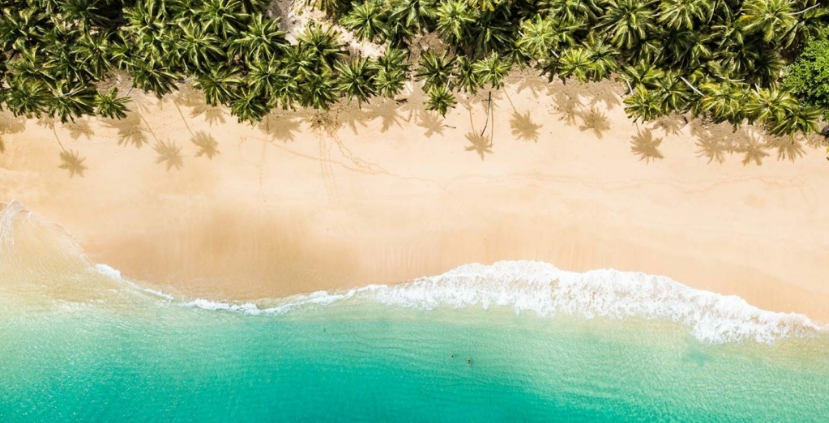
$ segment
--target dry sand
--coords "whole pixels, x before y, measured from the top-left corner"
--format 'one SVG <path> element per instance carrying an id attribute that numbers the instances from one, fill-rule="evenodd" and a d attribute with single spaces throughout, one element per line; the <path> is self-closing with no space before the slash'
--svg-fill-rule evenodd
<path id="1" fill-rule="evenodd" d="M 675 118 L 637 126 L 625 117 L 616 85 L 537 84 L 530 79 L 493 96 L 490 123 L 484 94 L 450 112 L 444 120 L 421 110 L 422 94 L 412 94 L 404 104 L 391 101 L 357 107 L 339 106 L 327 115 L 306 112 L 273 114 L 257 128 L 238 123 L 221 109 L 205 107 L 189 89 L 163 103 L 136 95 L 131 107 L 139 112 L 120 122 L 86 120 L 68 124 L 17 120 L 3 114 L 0 135 L 6 151 L 0 155 L 0 202 L 16 198 L 43 216 L 60 223 L 79 239 L 93 261 L 108 264 L 144 284 L 184 296 L 228 300 L 248 300 L 383 282 L 391 283 L 443 272 L 464 263 L 522 259 L 542 260 L 568 270 L 611 268 L 665 275 L 691 286 L 740 297 L 769 310 L 802 312 L 819 321 L 829 322 L 829 163 L 819 142 L 764 139 L 759 133 Z M 87 169 L 71 179 L 61 163 L 56 135 L 67 150 L 77 151 Z M 204 143 L 216 140 L 218 151 L 211 159 L 192 140 L 191 130 Z"/>

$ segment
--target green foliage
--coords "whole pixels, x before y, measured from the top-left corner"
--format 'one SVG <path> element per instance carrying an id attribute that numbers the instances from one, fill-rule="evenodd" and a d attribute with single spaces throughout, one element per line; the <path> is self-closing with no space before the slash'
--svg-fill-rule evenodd
<path id="1" fill-rule="evenodd" d="M 804 104 L 820 108 L 823 112 L 824 118 L 829 120 L 829 40 L 816 40 L 807 44 L 805 49 L 796 62 L 786 68 L 786 74 L 783 79 L 783 86 L 787 89 Z"/>
<path id="2" fill-rule="evenodd" d="M 297 106 L 324 109 L 343 99 L 361 104 L 377 96 L 396 98 L 411 78 L 421 82 L 428 95 L 427 108 L 443 114 L 456 104 L 454 91 L 474 94 L 483 87 L 499 89 L 512 66 L 533 67 L 552 78 L 590 82 L 614 77 L 626 83 L 625 111 L 634 119 L 652 120 L 671 113 L 688 113 L 735 125 L 750 122 L 765 126 L 770 133 L 790 135 L 813 130 L 820 110 L 829 118 L 829 44 L 825 40 L 828 9 L 814 0 L 359 0 L 315 0 L 311 2 L 328 14 L 330 22 L 313 22 L 293 43 L 264 10 L 267 0 L 0 0 L 0 104 L 16 115 L 34 117 L 46 115 L 68 121 L 91 113 L 110 118 L 124 118 L 128 99 L 113 91 L 99 91 L 98 84 L 120 71 L 129 75 L 133 87 L 163 97 L 187 79 L 203 92 L 207 104 L 227 106 L 242 121 L 258 122 L 273 108 L 291 109 Z M 349 54 L 331 22 L 338 22 L 360 39 L 386 45 L 384 56 L 368 58 Z M 411 73 L 408 55 L 421 35 L 430 33 L 440 41 L 425 51 Z"/>

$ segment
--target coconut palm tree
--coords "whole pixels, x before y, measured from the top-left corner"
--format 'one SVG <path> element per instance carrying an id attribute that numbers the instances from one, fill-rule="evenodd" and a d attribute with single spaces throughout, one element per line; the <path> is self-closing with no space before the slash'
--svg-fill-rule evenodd
<path id="1" fill-rule="evenodd" d="M 485 59 L 474 63 L 473 68 L 477 81 L 482 86 L 489 84 L 494 89 L 499 89 L 503 87 L 503 78 L 506 76 L 510 69 L 510 64 L 500 59 L 497 52 L 493 52 Z"/>
<path id="2" fill-rule="evenodd" d="M 177 43 L 178 48 L 178 52 L 181 57 L 181 62 L 185 70 L 189 72 L 196 72 L 201 73 L 208 72 L 210 68 L 218 63 L 223 62 L 225 58 L 225 51 L 222 40 L 214 34 L 204 31 L 200 25 L 192 22 L 180 22 L 180 37 Z"/>
<path id="3" fill-rule="evenodd" d="M 797 18 L 793 15 L 792 0 L 746 0 L 742 5 L 743 12 L 739 19 L 743 31 L 748 34 L 757 33 L 761 34 L 764 42 L 769 43 L 779 39 L 792 28 L 796 24 Z"/>
<path id="4" fill-rule="evenodd" d="M 560 60 L 558 74 L 562 81 L 566 81 L 567 78 L 574 77 L 582 83 L 589 82 L 593 64 L 590 53 L 586 49 L 578 47 L 567 51 L 563 54 Z"/>
<path id="5" fill-rule="evenodd" d="M 54 94 L 47 103 L 47 112 L 49 116 L 58 117 L 63 124 L 69 120 L 74 121 L 74 117 L 81 117 L 85 115 L 92 115 L 94 111 L 96 92 L 93 87 L 89 85 L 64 83 L 64 81 L 58 81 L 51 88 Z"/>
<path id="6" fill-rule="evenodd" d="M 439 34 L 454 45 L 460 44 L 468 34 L 468 27 L 475 22 L 475 17 L 472 11 L 470 10 L 468 1 L 464 0 L 449 0 L 440 3 L 435 13 L 437 20 L 436 28 Z"/>
<path id="7" fill-rule="evenodd" d="M 655 0 L 605 0 L 606 11 L 602 18 L 602 27 L 606 28 L 614 44 L 618 47 L 631 49 L 642 40 L 646 38 L 649 33 L 653 33 L 655 29 L 653 17 L 655 13 L 653 6 L 658 2 Z"/>
<path id="8" fill-rule="evenodd" d="M 246 122 L 255 123 L 261 121 L 263 117 L 267 115 L 271 110 L 267 100 L 257 94 L 255 90 L 245 87 L 240 89 L 239 93 L 231 103 L 231 113 L 237 117 L 239 122 L 248 121 Z"/>
<path id="9" fill-rule="evenodd" d="M 237 33 L 245 27 L 245 24 L 250 16 L 250 13 L 244 11 L 242 0 L 202 0 L 195 12 L 195 16 L 201 24 L 206 33 L 212 33 L 226 40 Z"/>
<path id="10" fill-rule="evenodd" d="M 663 0 L 658 7 L 658 22 L 664 25 L 668 28 L 676 30 L 692 30 L 699 26 L 708 19 L 712 12 L 712 5 L 710 1 L 704 0 Z"/>
<path id="11" fill-rule="evenodd" d="M 478 74 L 475 69 L 476 61 L 466 56 L 462 56 L 458 58 L 456 67 L 454 83 L 453 87 L 467 93 L 474 95 L 481 86 L 482 85 L 478 78 Z"/>
<path id="12" fill-rule="evenodd" d="M 194 83 L 194 87 L 202 90 L 204 94 L 206 103 L 214 107 L 220 104 L 229 104 L 235 97 L 234 92 L 235 88 L 242 82 L 238 75 L 238 69 L 234 67 L 224 66 L 217 66 L 209 69 L 207 73 L 202 74 L 197 77 Z"/>
<path id="13" fill-rule="evenodd" d="M 114 36 L 112 31 L 104 30 L 103 31 L 94 33 L 84 33 L 76 39 L 71 49 L 73 60 L 77 63 L 77 67 L 82 71 L 87 74 L 89 78 L 96 80 L 101 80 L 115 67 L 113 61 L 112 48 Z"/>
<path id="14" fill-rule="evenodd" d="M 595 34 L 590 34 L 583 44 L 587 55 L 591 63 L 588 74 L 589 78 L 595 81 L 602 80 L 610 76 L 610 74 L 616 71 L 618 67 L 618 61 L 617 59 L 620 54 L 618 50 L 605 42 L 604 38 Z"/>
<path id="15" fill-rule="evenodd" d="M 321 73 L 308 76 L 306 81 L 299 87 L 300 91 L 299 96 L 300 104 L 304 107 L 309 107 L 320 110 L 328 110 L 331 104 L 335 102 L 337 97 L 337 83 L 330 70 L 324 69 Z"/>
<path id="16" fill-rule="evenodd" d="M 428 92 L 433 87 L 445 87 L 448 83 L 453 71 L 456 59 L 455 57 L 449 58 L 446 51 L 439 56 L 430 50 L 421 55 L 420 66 L 417 70 L 416 78 L 425 81 L 424 89 Z"/>
<path id="17" fill-rule="evenodd" d="M 338 62 L 335 67 L 339 74 L 337 77 L 338 91 L 347 97 L 349 102 L 356 98 L 359 106 L 365 101 L 377 93 L 374 86 L 373 81 L 375 74 L 375 66 L 370 66 L 367 59 L 361 57 L 357 57 L 352 60 L 347 62 Z"/>
<path id="18" fill-rule="evenodd" d="M 376 73 L 374 80 L 375 88 L 378 94 L 388 98 L 393 98 L 403 89 L 404 85 L 408 78 L 409 65 L 407 59 L 407 51 L 400 49 L 396 49 L 388 45 L 383 56 L 379 57 L 375 62 L 368 64 L 376 69 Z"/>
<path id="19" fill-rule="evenodd" d="M 126 113 L 127 109 L 126 104 L 130 101 L 130 97 L 118 97 L 118 88 L 112 88 L 108 93 L 97 93 L 95 97 L 95 106 L 97 115 L 111 119 L 122 119 L 126 118 Z"/>
<path id="20" fill-rule="evenodd" d="M 447 111 L 456 105 L 456 101 L 454 96 L 446 86 L 433 86 L 427 91 L 428 99 L 426 104 L 427 110 L 436 111 L 445 117 Z"/>
<path id="21" fill-rule="evenodd" d="M 9 81 L 10 87 L 5 92 L 5 102 L 8 109 L 16 116 L 24 116 L 28 118 L 39 117 L 46 111 L 49 100 L 49 96 L 48 89 L 45 83 L 40 80 L 29 80 L 22 78 L 13 78 Z"/>
<path id="22" fill-rule="evenodd" d="M 647 121 L 656 119 L 664 114 L 661 103 L 656 94 L 643 87 L 639 87 L 632 95 L 624 99 L 625 109 L 626 114 L 634 120 L 634 122 L 640 119 Z"/>
<path id="23" fill-rule="evenodd" d="M 391 13 L 388 19 L 391 22 L 402 22 L 406 28 L 413 32 L 430 29 L 435 16 L 435 0 L 390 0 Z"/>
<path id="24" fill-rule="evenodd" d="M 516 42 L 516 46 L 526 55 L 540 62 L 547 60 L 551 55 L 556 56 L 560 55 L 560 50 L 571 47 L 576 44 L 575 32 L 581 27 L 571 22 L 566 22 L 550 17 L 543 17 L 537 14 L 534 18 L 522 21 L 519 31 L 521 35 Z"/>
<path id="25" fill-rule="evenodd" d="M 245 57 L 248 62 L 252 61 L 256 59 L 263 60 L 268 60 L 274 58 L 284 50 L 289 45 L 285 37 L 285 32 L 279 29 L 279 18 L 271 19 L 267 19 L 260 13 L 256 13 L 251 18 L 246 28 L 240 31 L 238 35 L 229 44 L 229 52 L 232 57 L 236 55 Z"/>
<path id="26" fill-rule="evenodd" d="M 299 45 L 302 49 L 309 54 L 315 65 L 321 66 L 329 71 L 333 70 L 335 62 L 344 55 L 343 45 L 337 33 L 330 27 L 323 28 L 321 25 L 311 24 L 298 38 Z"/>
<path id="27" fill-rule="evenodd" d="M 387 10 L 375 1 L 367 1 L 361 4 L 356 4 L 351 11 L 340 19 L 340 23 L 360 39 L 372 41 L 377 37 L 384 32 L 385 21 L 387 17 Z"/>

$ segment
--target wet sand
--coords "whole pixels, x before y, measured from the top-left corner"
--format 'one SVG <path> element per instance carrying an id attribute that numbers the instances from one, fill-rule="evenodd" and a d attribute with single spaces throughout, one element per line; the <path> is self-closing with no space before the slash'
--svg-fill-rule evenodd
<path id="1" fill-rule="evenodd" d="M 546 261 L 569 271 L 610 268 L 665 275 L 690 286 L 739 296 L 766 310 L 803 312 L 819 322 L 829 322 L 829 165 L 817 141 L 767 139 L 751 128 L 733 133 L 730 127 L 677 118 L 637 125 L 626 118 L 614 84 L 554 84 L 548 89 L 530 80 L 494 94 L 490 114 L 485 93 L 450 112 L 444 120 L 422 110 L 420 94 L 410 95 L 407 102 L 386 101 L 363 106 L 339 106 L 326 116 L 308 112 L 274 114 L 257 127 L 239 123 L 222 110 L 205 107 L 188 92 L 161 102 L 135 93 L 130 119 L 119 122 L 85 120 L 70 124 L 15 120 L 5 111 L 0 117 L 0 201 L 17 200 L 76 235 L 93 262 L 105 263 L 148 286 L 184 296 L 224 300 L 250 300 L 379 283 L 392 283 L 443 272 L 465 263 L 525 259 Z M 72 178 L 61 162 L 59 141 L 66 150 L 77 152 L 87 169 Z"/>

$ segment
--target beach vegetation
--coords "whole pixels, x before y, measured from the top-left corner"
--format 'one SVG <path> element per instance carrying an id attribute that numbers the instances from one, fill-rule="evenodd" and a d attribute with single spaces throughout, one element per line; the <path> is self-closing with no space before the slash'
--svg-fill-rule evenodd
<path id="1" fill-rule="evenodd" d="M 18 117 L 50 117 L 65 122 L 89 115 L 121 120 L 127 116 L 131 89 L 141 90 L 161 98 L 177 90 L 185 81 L 201 91 L 207 105 L 227 107 L 240 121 L 259 122 L 273 109 L 313 108 L 325 111 L 341 99 L 361 106 L 376 97 L 397 98 L 410 81 L 426 92 L 426 108 L 444 115 L 457 104 L 456 95 L 501 89 L 511 68 L 529 67 L 550 78 L 585 83 L 613 78 L 624 83 L 624 109 L 633 120 L 652 120 L 672 114 L 687 114 L 737 126 L 748 123 L 759 125 L 776 136 L 815 132 L 820 117 L 829 118 L 829 43 L 825 39 L 828 8 L 816 0 L 308 0 L 328 17 L 313 21 L 290 41 L 277 16 L 271 15 L 264 0 L 0 0 L 0 105 Z M 349 51 L 335 22 L 364 42 L 374 42 L 384 47 L 380 56 Z M 112 88 L 119 79 L 131 85 L 130 91 Z M 438 41 L 425 48 L 421 40 L 427 35 Z"/>

